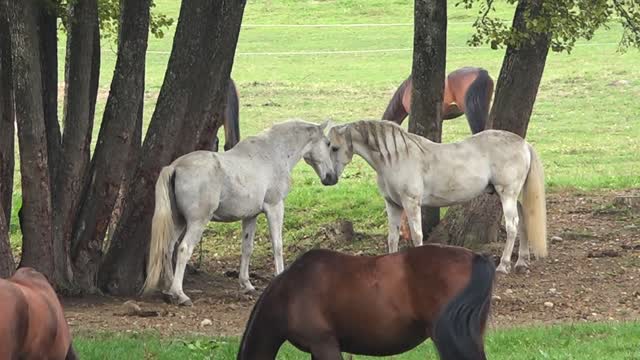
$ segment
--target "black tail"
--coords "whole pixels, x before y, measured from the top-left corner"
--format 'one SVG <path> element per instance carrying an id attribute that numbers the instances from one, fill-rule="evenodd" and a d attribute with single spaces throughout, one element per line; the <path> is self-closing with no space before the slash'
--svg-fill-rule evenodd
<path id="1" fill-rule="evenodd" d="M 495 264 L 482 255 L 475 255 L 473 260 L 471 277 L 468 286 L 450 302 L 439 316 L 435 324 L 432 338 L 442 360 L 486 360 L 484 351 L 483 336 L 485 325 L 488 317 L 495 274 Z"/>
<path id="2" fill-rule="evenodd" d="M 494 86 L 493 81 L 486 70 L 480 69 L 478 75 L 468 88 L 465 97 L 465 112 L 472 134 L 474 134 L 484 130 L 489 112 L 489 104 L 491 101 Z"/>
<path id="3" fill-rule="evenodd" d="M 239 115 L 239 100 L 236 86 L 233 80 L 230 78 L 227 93 L 227 102 L 225 108 L 225 144 L 224 149 L 227 151 L 237 144 L 240 140 Z"/>
<path id="4" fill-rule="evenodd" d="M 75 352 L 75 351 L 71 342 L 69 346 L 69 347 L 65 360 L 78 360 L 79 358 Z"/>
<path id="5" fill-rule="evenodd" d="M 410 77 L 403 81 L 394 94 L 391 99 L 382 117 L 382 120 L 387 120 L 392 121 L 400 125 L 403 121 L 408 115 L 408 113 L 404 107 L 402 101 L 405 91 L 410 79 Z"/>

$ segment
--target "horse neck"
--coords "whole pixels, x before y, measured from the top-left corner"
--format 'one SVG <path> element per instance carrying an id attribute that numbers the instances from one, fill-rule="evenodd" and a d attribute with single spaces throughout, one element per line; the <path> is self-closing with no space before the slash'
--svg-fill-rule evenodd
<path id="1" fill-rule="evenodd" d="M 394 150 L 384 155 L 380 152 L 372 149 L 370 145 L 366 143 L 359 132 L 350 127 L 351 137 L 351 141 L 354 154 L 361 156 L 372 168 L 378 172 L 399 159 L 406 157 L 407 147 L 409 150 L 409 154 L 419 154 L 426 157 L 434 151 L 433 147 L 440 145 L 423 137 L 410 134 L 402 133 L 402 136 L 398 131 L 390 136 L 397 136 L 396 143 L 399 147 L 395 147 Z M 392 146 L 387 143 L 387 147 Z"/>
<path id="2" fill-rule="evenodd" d="M 249 318 L 246 329 L 242 337 L 236 360 L 250 360 L 275 359 L 278 351 L 284 341 L 275 335 L 276 330 L 274 325 L 270 320 L 266 318 L 262 308 L 265 295 L 271 289 L 267 288 L 256 302 Z"/>
<path id="3" fill-rule="evenodd" d="M 270 135 L 275 137 L 275 141 L 271 142 L 275 144 L 276 152 L 276 158 L 282 160 L 288 171 L 290 173 L 296 165 L 309 150 L 312 139 L 306 129 L 295 128 L 291 131 L 288 131 L 283 134 L 279 132 L 272 135 Z"/>

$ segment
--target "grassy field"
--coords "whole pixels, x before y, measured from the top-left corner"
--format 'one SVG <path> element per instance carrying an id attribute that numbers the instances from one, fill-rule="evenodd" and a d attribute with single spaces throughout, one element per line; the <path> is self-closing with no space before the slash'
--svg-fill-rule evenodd
<path id="1" fill-rule="evenodd" d="M 330 1 L 290 0 L 253 0 L 247 5 L 232 75 L 239 85 L 242 137 L 254 134 L 277 122 L 292 118 L 300 118 L 318 122 L 327 118 L 340 122 L 380 117 L 394 89 L 410 72 L 411 62 L 413 1 L 405 0 Z M 600 30 L 592 41 L 579 43 L 571 54 L 550 54 L 528 133 L 528 139 L 536 148 L 544 161 L 547 185 L 551 190 L 559 188 L 602 189 L 640 187 L 640 107 L 636 104 L 640 91 L 640 56 L 636 49 L 623 54 L 615 52 L 622 31 L 616 23 L 609 29 Z M 292 191 L 286 202 L 285 242 L 315 234 L 322 225 L 344 218 L 354 221 L 356 231 L 386 233 L 384 206 L 375 186 L 374 173 L 363 161 L 357 159 L 346 170 L 340 183 L 334 187 L 323 187 L 311 169 L 302 163 L 294 171 Z M 476 15 L 476 11 L 457 8 L 450 1 L 448 37 L 447 72 L 466 65 L 486 67 L 497 80 L 504 51 L 467 47 L 466 42 L 473 30 L 470 23 Z M 158 93 L 162 83 L 172 43 L 173 27 L 163 39 L 150 38 L 146 75 L 145 126 L 150 121 Z M 106 42 L 103 46 L 100 88 L 93 142 L 95 144 L 116 58 L 114 44 Z M 239 224 L 218 224 L 208 232 L 208 247 L 220 254 L 237 253 L 239 245 L 236 240 Z M 469 135 L 466 120 L 462 117 L 444 124 L 444 142 L 458 141 Z M 21 197 L 19 181 L 16 182 L 11 230 L 13 245 L 18 247 L 20 239 L 17 217 Z M 155 10 L 177 19 L 180 1 L 157 0 Z M 346 26 L 282 27 L 282 24 L 330 25 L 349 24 L 393 24 L 397 26 Z M 503 3 L 498 6 L 497 16 L 509 21 L 513 8 Z M 266 222 L 261 217 L 258 229 L 258 239 L 265 237 Z M 64 50 L 60 50 L 60 78 L 63 79 Z M 626 86 L 609 86 L 615 80 L 629 80 Z M 325 51 L 357 51 L 353 53 L 317 54 Z M 387 52 L 361 52 L 381 49 L 393 49 Z M 60 46 L 64 45 L 64 34 L 60 35 Z"/>
<path id="2" fill-rule="evenodd" d="M 640 341 L 637 336 L 640 331 L 640 323 L 628 323 L 624 324 L 589 324 L 490 331 L 486 340 L 486 352 L 489 359 L 515 359 L 522 360 L 545 359 L 563 360 L 576 359 L 596 359 L 623 360 L 640 359 Z M 94 336 L 76 337 L 75 347 L 82 359 L 205 359 L 228 360 L 235 359 L 238 346 L 238 339 L 213 339 L 201 338 L 175 339 L 162 339 L 151 334 L 126 335 L 120 334 L 102 334 Z M 392 358 L 405 360 L 420 359 L 437 359 L 431 340 L 411 351 Z M 285 344 L 278 354 L 278 360 L 308 359 L 309 355 L 299 351 L 289 344 Z M 356 356 L 355 359 L 377 359 L 372 357 Z"/>

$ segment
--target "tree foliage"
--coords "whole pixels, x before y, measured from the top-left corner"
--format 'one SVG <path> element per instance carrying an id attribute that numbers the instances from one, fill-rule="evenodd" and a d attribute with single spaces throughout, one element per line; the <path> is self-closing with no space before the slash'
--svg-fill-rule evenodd
<path id="1" fill-rule="evenodd" d="M 98 14 L 100 31 L 101 37 L 116 42 L 118 38 L 121 10 L 121 0 L 98 0 Z M 152 35 L 158 38 L 162 38 L 166 29 L 174 24 L 174 19 L 165 14 L 154 11 L 155 6 L 155 2 L 151 0 L 151 11 L 149 29 Z M 64 10 L 69 8 L 69 3 L 78 0 L 51 0 L 47 2 L 47 6 L 59 16 L 61 20 L 61 29 L 66 32 L 68 28 L 68 13 Z"/>
<path id="2" fill-rule="evenodd" d="M 518 31 L 503 20 L 489 15 L 495 11 L 495 0 L 462 0 L 455 5 L 469 9 L 478 5 L 478 16 L 474 24 L 476 31 L 468 41 L 468 45 L 477 46 L 487 43 L 494 49 L 510 46 L 518 47 L 524 42 L 532 41 L 532 37 L 537 33 L 551 33 L 551 49 L 556 52 L 571 52 L 577 40 L 582 39 L 591 40 L 596 30 L 602 27 L 607 28 L 614 20 L 621 23 L 623 30 L 619 50 L 624 51 L 628 46 L 640 47 L 640 3 L 636 0 L 564 0 L 542 1 L 540 10 L 541 16 L 529 16 L 525 14 L 527 31 Z M 506 0 L 510 4 L 514 4 L 518 0 Z"/>

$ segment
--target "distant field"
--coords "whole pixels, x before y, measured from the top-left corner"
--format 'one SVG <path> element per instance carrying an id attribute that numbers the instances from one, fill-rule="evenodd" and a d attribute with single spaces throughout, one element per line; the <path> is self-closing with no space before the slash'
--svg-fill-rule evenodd
<path id="1" fill-rule="evenodd" d="M 486 342 L 486 352 L 489 359 L 507 359 L 530 360 L 544 359 L 563 360 L 594 359 L 627 360 L 640 358 L 640 343 L 637 335 L 640 331 L 640 323 L 627 323 L 625 324 L 596 324 L 568 325 L 549 327 L 522 328 L 489 332 Z M 96 336 L 76 337 L 75 346 L 81 358 L 94 359 L 201 359 L 231 360 L 236 358 L 239 339 L 213 339 L 203 338 L 163 339 L 149 334 L 143 335 L 134 335 L 104 334 Z M 435 350 L 430 340 L 414 350 L 392 358 L 405 360 L 422 359 L 436 359 Z M 285 344 L 278 354 L 278 360 L 309 359 L 309 355 L 299 351 L 289 344 Z M 354 356 L 354 359 L 381 359 L 373 357 Z"/>
<path id="2" fill-rule="evenodd" d="M 274 123 L 296 117 L 316 122 L 330 117 L 337 122 L 380 117 L 394 89 L 410 73 L 411 63 L 413 2 L 406 0 L 369 0 L 365 1 L 253 0 L 247 5 L 232 75 L 239 85 L 241 126 L 242 137 L 259 132 Z M 640 187 L 640 108 L 637 101 L 640 94 L 640 57 L 636 49 L 622 55 L 616 52 L 621 30 L 616 23 L 609 30 L 603 29 L 591 42 L 580 42 L 571 54 L 550 54 L 528 135 L 543 159 L 547 184 L 551 189 L 568 187 L 584 189 Z M 286 202 L 285 233 L 286 242 L 317 231 L 321 225 L 343 218 L 352 219 L 358 231 L 385 233 L 386 227 L 383 203 L 377 192 L 373 172 L 358 158 L 346 171 L 340 183 L 334 187 L 323 187 L 309 167 L 302 164 L 295 169 L 292 192 Z M 447 71 L 468 65 L 485 67 L 497 79 L 504 51 L 466 47 L 466 41 L 472 32 L 471 24 L 477 11 L 457 8 L 450 1 L 449 14 Z M 150 120 L 165 71 L 172 43 L 173 28 L 163 39 L 150 38 L 146 78 L 145 125 Z M 115 45 L 104 41 L 100 89 L 96 122 L 100 122 L 115 62 Z M 234 254 L 239 248 L 237 241 L 227 242 L 238 234 L 239 224 L 212 226 L 207 243 L 223 252 L 230 246 Z M 444 141 L 451 142 L 469 136 L 466 120 L 462 117 L 444 124 Z M 180 1 L 157 0 L 156 10 L 177 19 Z M 395 24 L 390 26 L 277 27 L 283 24 Z M 497 14 L 507 21 L 511 19 L 513 8 L 501 3 Z M 329 51 L 368 51 L 393 49 L 387 52 L 316 54 Z M 19 239 L 16 217 L 11 223 L 14 245 Z M 19 180 L 16 185 L 14 215 L 17 211 L 20 199 Z M 264 238 L 267 229 L 261 218 L 257 238 Z M 608 86 L 615 80 L 629 80 L 626 86 Z M 292 52 L 311 52 L 315 54 L 289 54 Z M 93 142 L 100 128 L 96 124 Z M 60 51 L 61 61 L 65 51 Z"/>

